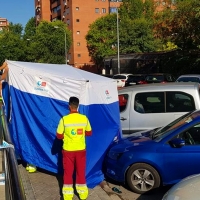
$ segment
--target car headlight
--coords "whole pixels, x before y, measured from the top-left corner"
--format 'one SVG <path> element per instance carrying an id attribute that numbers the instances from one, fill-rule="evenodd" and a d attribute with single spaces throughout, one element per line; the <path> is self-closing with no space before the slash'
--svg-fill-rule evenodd
<path id="1" fill-rule="evenodd" d="M 122 155 L 124 153 L 119 153 L 110 151 L 108 154 L 108 157 L 114 160 L 118 160 Z"/>

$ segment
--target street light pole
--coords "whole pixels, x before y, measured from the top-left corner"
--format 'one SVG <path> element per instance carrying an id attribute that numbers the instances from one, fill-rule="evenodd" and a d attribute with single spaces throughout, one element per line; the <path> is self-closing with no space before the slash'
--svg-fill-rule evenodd
<path id="1" fill-rule="evenodd" d="M 56 26 L 54 26 L 55 29 L 59 29 L 59 28 L 63 30 L 64 31 L 65 39 L 65 63 L 67 64 L 68 63 L 67 54 L 66 40 L 66 30 L 60 27 Z"/>
<path id="2" fill-rule="evenodd" d="M 117 53 L 118 65 L 118 74 L 120 74 L 120 63 L 119 50 L 119 18 L 118 11 L 118 7 L 116 8 L 117 10 L 117 51 L 118 55 Z"/>

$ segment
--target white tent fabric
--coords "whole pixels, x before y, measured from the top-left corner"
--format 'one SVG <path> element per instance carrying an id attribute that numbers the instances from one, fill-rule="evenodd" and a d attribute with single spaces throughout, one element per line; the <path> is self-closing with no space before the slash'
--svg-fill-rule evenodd
<path id="1" fill-rule="evenodd" d="M 26 62 L 11 61 L 7 60 L 9 72 L 7 87 L 4 87 L 3 92 L 7 113 L 10 113 L 9 129 L 18 154 L 20 155 L 22 159 L 39 167 L 57 173 L 62 172 L 60 143 L 55 138 L 57 125 L 61 117 L 69 113 L 68 106 L 68 101 L 71 96 L 77 96 L 80 100 L 79 112 L 88 116 L 93 130 L 93 136 L 86 138 L 87 148 L 87 168 L 86 175 L 88 186 L 93 187 L 104 179 L 102 169 L 103 159 L 109 146 L 117 135 L 121 134 L 120 125 L 119 108 L 118 99 L 117 84 L 115 80 L 78 69 L 68 65 L 32 63 Z M 12 107 L 12 113 L 8 112 Z"/>

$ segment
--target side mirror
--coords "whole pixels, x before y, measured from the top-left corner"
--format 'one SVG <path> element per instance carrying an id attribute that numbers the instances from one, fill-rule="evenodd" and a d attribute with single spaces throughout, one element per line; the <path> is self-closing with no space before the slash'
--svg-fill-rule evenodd
<path id="1" fill-rule="evenodd" d="M 177 148 L 181 148 L 181 147 L 185 146 L 185 140 L 184 140 L 180 138 L 176 138 L 172 139 L 170 142 L 169 140 L 169 144 L 173 147 Z"/>

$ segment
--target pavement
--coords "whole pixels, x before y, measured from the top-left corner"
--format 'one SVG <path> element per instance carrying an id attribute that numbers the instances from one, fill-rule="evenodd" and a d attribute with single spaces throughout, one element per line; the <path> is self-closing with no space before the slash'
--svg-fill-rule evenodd
<path id="1" fill-rule="evenodd" d="M 25 166 L 21 163 L 18 164 L 21 180 L 23 184 L 26 197 L 27 200 L 63 200 L 62 195 L 62 177 L 56 174 L 45 171 L 41 169 L 38 169 L 36 173 L 30 173 L 26 171 Z M 112 191 L 112 190 L 109 186 L 105 180 L 101 184 L 92 189 L 89 188 L 89 195 L 87 199 L 88 200 L 125 200 L 119 195 Z M 0 200 L 5 200 L 5 185 L 0 185 Z M 0 151 L 0 174 L 4 173 L 2 151 Z M 73 200 L 79 200 L 77 193 L 75 193 Z"/>
<path id="2" fill-rule="evenodd" d="M 0 179 L 0 192 L 1 196 L 0 194 L 0 200 L 5 200 L 5 185 L 3 183 L 2 179 Z M 0 176 L 3 172 L 4 174 L 3 165 L 4 165 L 2 157 L 3 152 L 0 150 Z"/>
<path id="3" fill-rule="evenodd" d="M 56 174 L 45 171 L 41 169 L 40 169 L 35 173 L 28 173 L 23 165 L 24 164 L 19 164 L 19 169 L 23 184 L 27 200 L 63 200 L 62 195 L 62 177 Z M 88 200 L 125 200 L 119 195 L 112 191 L 112 190 L 108 185 L 106 181 L 103 181 L 101 184 L 92 189 L 89 189 L 89 195 L 87 199 Z M 73 200 L 79 200 L 77 193 L 75 193 Z"/>

